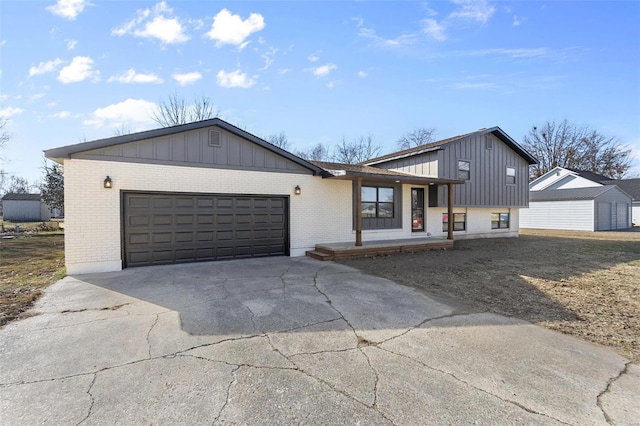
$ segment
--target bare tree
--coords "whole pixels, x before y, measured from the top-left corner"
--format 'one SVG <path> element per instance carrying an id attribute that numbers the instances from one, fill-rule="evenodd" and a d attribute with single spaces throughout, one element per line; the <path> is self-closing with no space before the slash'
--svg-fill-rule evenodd
<path id="1" fill-rule="evenodd" d="M 289 149 L 290 145 L 288 138 L 284 132 L 280 132 L 279 134 L 272 134 L 266 137 L 266 140 L 270 143 L 282 149 L 287 150 Z"/>
<path id="2" fill-rule="evenodd" d="M 132 131 L 129 125 L 125 123 L 120 123 L 120 124 L 116 126 L 112 129 L 115 136 L 121 136 L 130 134 Z"/>
<path id="3" fill-rule="evenodd" d="M 333 156 L 332 157 L 334 161 L 346 164 L 357 164 L 378 156 L 381 150 L 381 146 L 374 143 L 371 135 L 361 136 L 354 140 L 349 141 L 345 138 L 343 138 L 339 145 L 335 147 Z"/>
<path id="4" fill-rule="evenodd" d="M 411 132 L 407 133 L 400 138 L 397 143 L 399 149 L 407 149 L 427 144 L 434 141 L 435 136 L 437 132 L 435 128 L 417 128 Z"/>
<path id="5" fill-rule="evenodd" d="M 2 194 L 11 193 L 29 193 L 32 188 L 27 179 L 18 176 L 12 175 L 5 179 L 4 186 L 2 189 Z"/>
<path id="6" fill-rule="evenodd" d="M 3 116 L 0 116 L 0 160 L 4 159 L 3 158 L 1 152 L 3 148 L 4 148 L 11 138 L 11 134 L 9 133 L 7 129 L 8 123 L 8 118 Z"/>
<path id="7" fill-rule="evenodd" d="M 296 150 L 295 155 L 309 161 L 330 161 L 329 149 L 321 143 L 319 143 L 311 148 L 307 150 Z"/>
<path id="8" fill-rule="evenodd" d="M 562 122 L 548 121 L 541 126 L 534 126 L 523 140 L 523 145 L 540 163 L 531 168 L 531 178 L 536 178 L 556 167 L 561 167 L 591 171 L 615 179 L 623 178 L 632 165 L 631 151 L 624 148 L 620 142 L 614 137 L 607 137 L 588 126 L 579 126 L 564 119 Z"/>
<path id="9" fill-rule="evenodd" d="M 206 96 L 195 97 L 193 104 L 188 104 L 183 97 L 178 96 L 177 92 L 170 95 L 167 100 L 161 100 L 151 117 L 155 121 L 162 127 L 168 127 L 214 118 L 218 116 L 220 112 L 214 107 L 210 98 Z"/>

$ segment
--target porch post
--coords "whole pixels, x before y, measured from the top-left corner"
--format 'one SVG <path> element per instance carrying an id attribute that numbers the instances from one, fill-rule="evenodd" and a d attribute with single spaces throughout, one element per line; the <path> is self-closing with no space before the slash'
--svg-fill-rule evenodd
<path id="1" fill-rule="evenodd" d="M 449 240 L 453 240 L 453 228 L 454 224 L 453 211 L 453 186 L 452 182 L 447 184 L 448 190 L 448 200 L 447 198 L 448 207 L 447 212 L 448 216 L 447 239 Z"/>
<path id="2" fill-rule="evenodd" d="M 361 194 L 362 178 L 358 177 L 356 180 L 356 184 L 355 211 L 356 219 L 355 217 L 356 239 L 355 246 L 362 246 L 362 199 Z"/>

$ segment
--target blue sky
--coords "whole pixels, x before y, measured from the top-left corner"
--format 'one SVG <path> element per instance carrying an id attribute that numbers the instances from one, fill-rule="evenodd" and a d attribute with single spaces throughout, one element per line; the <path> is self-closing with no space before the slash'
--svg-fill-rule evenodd
<path id="1" fill-rule="evenodd" d="M 258 1 L 107 1 L 92 0 L 22 1 L 3 0 L 0 4 L 0 113 L 10 119 L 11 142 L 1 155 L 7 160 L 0 168 L 36 182 L 41 176 L 42 150 L 115 135 L 114 127 L 137 131 L 157 127 L 149 116 L 155 104 L 174 93 L 188 100 L 205 94 L 214 102 L 222 118 L 258 136 L 284 132 L 295 149 L 306 149 L 320 142 L 328 145 L 370 134 L 386 153 L 395 149 L 398 137 L 419 127 L 436 127 L 438 139 L 498 125 L 519 142 L 532 126 L 563 119 L 590 126 L 632 148 L 636 157 L 633 175 L 640 175 L 640 1 L 441 1 L 429 2 L 407 1 Z"/>

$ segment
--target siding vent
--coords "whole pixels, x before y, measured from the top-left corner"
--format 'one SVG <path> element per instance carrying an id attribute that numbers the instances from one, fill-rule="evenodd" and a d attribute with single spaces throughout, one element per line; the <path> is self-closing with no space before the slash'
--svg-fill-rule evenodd
<path id="1" fill-rule="evenodd" d="M 210 130 L 209 133 L 209 138 L 208 145 L 211 147 L 220 147 L 221 145 L 221 132 L 216 130 Z"/>
<path id="2" fill-rule="evenodd" d="M 489 136 L 487 136 L 486 139 L 486 149 L 489 150 L 493 148 L 493 138 Z"/>

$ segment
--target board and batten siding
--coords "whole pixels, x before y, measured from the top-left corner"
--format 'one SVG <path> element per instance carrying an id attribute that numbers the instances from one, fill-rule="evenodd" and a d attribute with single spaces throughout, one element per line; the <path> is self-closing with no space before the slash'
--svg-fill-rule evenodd
<path id="1" fill-rule="evenodd" d="M 407 173 L 431 177 L 438 177 L 438 157 L 437 152 L 426 153 L 399 159 L 376 165 L 376 167 Z"/>
<path id="2" fill-rule="evenodd" d="M 461 185 L 455 185 L 454 194 L 454 205 L 462 207 L 487 206 L 512 207 L 525 207 L 529 206 L 528 171 L 529 166 L 526 160 L 498 138 L 490 134 L 470 136 L 444 145 L 442 150 L 437 152 L 438 160 L 438 177 L 453 179 L 458 179 L 458 160 L 466 160 L 470 162 L 470 179 Z M 516 184 L 506 184 L 506 167 L 512 167 L 516 169 Z M 446 187 L 442 186 L 438 192 L 438 206 L 447 206 Z M 490 138 L 490 148 L 487 148 L 487 138 Z"/>
<path id="3" fill-rule="evenodd" d="M 545 229 L 577 230 L 594 231 L 595 219 L 594 215 L 595 209 L 594 200 L 572 200 L 570 201 L 551 201 L 531 202 L 528 209 L 520 209 L 520 228 Z"/>
<path id="4" fill-rule="evenodd" d="M 203 167 L 242 170 L 311 174 L 311 171 L 288 159 L 241 137 L 216 126 L 212 126 L 199 129 L 115 145 L 108 147 L 95 149 L 73 154 L 71 158 L 79 159 L 157 164 L 196 167 Z M 214 140 L 210 140 L 210 131 L 216 133 Z"/>

